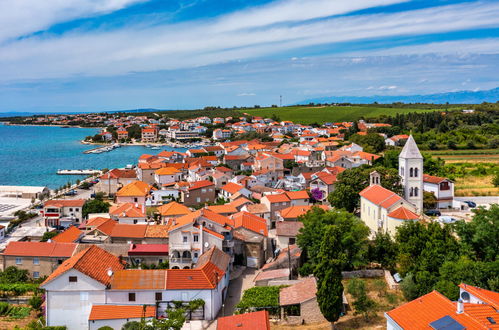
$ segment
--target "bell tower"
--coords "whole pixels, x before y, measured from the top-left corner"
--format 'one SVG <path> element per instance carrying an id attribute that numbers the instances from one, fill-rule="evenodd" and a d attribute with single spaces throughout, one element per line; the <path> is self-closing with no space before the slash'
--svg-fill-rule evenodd
<path id="1" fill-rule="evenodd" d="M 416 212 L 420 214 L 423 212 L 423 158 L 412 135 L 410 135 L 399 156 L 399 173 L 404 191 L 404 198 L 416 207 Z"/>

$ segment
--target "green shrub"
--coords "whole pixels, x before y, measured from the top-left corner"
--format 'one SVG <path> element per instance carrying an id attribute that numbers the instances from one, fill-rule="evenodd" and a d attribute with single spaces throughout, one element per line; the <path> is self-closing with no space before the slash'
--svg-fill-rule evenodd
<path id="1" fill-rule="evenodd" d="M 43 302 L 42 297 L 38 295 L 36 295 L 29 299 L 29 304 L 33 309 L 38 310 L 41 306 Z"/>
<path id="2" fill-rule="evenodd" d="M 268 287 L 254 287 L 244 291 L 243 296 L 241 300 L 236 306 L 236 310 L 238 310 L 238 313 L 244 313 L 252 309 L 260 310 L 267 309 L 271 315 L 278 315 L 279 311 L 279 293 L 280 289 L 285 286 L 270 286 Z"/>

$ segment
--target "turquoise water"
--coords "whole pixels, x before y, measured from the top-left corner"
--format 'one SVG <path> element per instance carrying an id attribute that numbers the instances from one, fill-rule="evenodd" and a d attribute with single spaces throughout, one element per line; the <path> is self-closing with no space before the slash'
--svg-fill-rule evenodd
<path id="1" fill-rule="evenodd" d="M 97 169 L 123 167 L 129 164 L 136 164 L 139 156 L 145 153 L 156 154 L 163 150 L 174 150 L 174 148 L 164 147 L 160 150 L 154 150 L 141 146 L 128 146 L 119 148 L 112 151 L 98 154 L 83 154 L 83 151 L 96 147 L 91 145 L 83 145 L 79 142 L 87 136 L 96 134 L 99 130 L 86 128 L 69 128 L 34 126 L 8 126 L 0 124 L 0 185 L 22 185 L 47 186 L 54 189 L 70 181 L 74 182 L 83 176 L 56 175 L 56 170 L 61 169 Z M 182 151 L 186 149 L 176 149 Z"/>

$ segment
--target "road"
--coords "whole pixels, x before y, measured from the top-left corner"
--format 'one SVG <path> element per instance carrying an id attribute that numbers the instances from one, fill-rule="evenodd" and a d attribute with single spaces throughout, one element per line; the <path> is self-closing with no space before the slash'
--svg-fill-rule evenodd
<path id="1" fill-rule="evenodd" d="M 462 201 L 472 201 L 476 203 L 478 205 L 482 205 L 499 204 L 499 196 L 479 196 L 475 197 L 454 197 L 455 200 Z"/>

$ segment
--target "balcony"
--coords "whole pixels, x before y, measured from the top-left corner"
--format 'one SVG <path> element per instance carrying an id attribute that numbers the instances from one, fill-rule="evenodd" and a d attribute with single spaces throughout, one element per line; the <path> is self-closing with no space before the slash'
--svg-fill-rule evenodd
<path id="1" fill-rule="evenodd" d="M 192 264 L 192 258 L 179 258 L 173 257 L 169 259 L 169 263 L 172 264 Z"/>
<path id="2" fill-rule="evenodd" d="M 169 246 L 170 250 L 191 250 L 191 243 L 170 243 Z"/>

